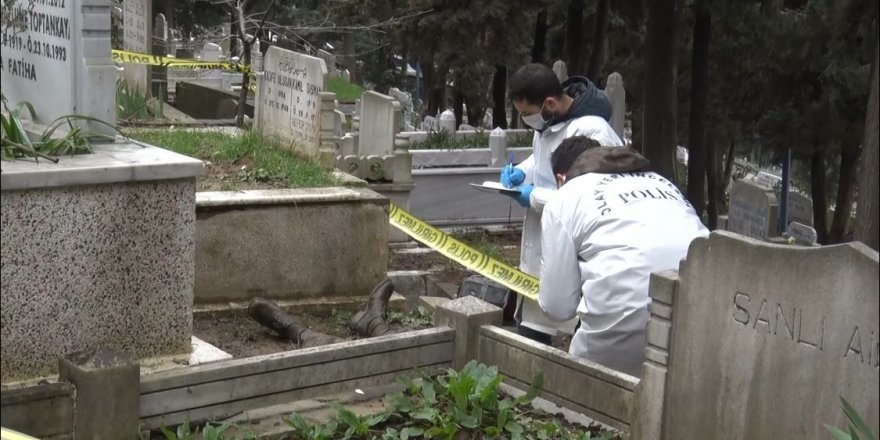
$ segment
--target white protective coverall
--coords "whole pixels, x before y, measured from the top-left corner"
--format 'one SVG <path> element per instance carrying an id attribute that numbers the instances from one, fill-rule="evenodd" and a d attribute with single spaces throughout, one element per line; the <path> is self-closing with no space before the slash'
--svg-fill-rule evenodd
<path id="1" fill-rule="evenodd" d="M 672 183 L 651 171 L 615 174 L 590 173 L 575 177 L 561 187 L 552 201 L 545 206 L 542 220 L 544 255 L 540 281 L 539 304 L 548 316 L 560 321 L 569 320 L 577 313 L 581 323 L 571 342 L 570 353 L 636 377 L 640 376 L 645 346 L 645 331 L 648 315 L 650 272 L 677 269 L 693 238 L 709 235 L 692 207 Z"/>
<path id="2" fill-rule="evenodd" d="M 551 155 L 564 139 L 575 136 L 584 136 L 596 140 L 601 146 L 620 146 L 624 144 L 604 118 L 596 116 L 582 116 L 549 127 L 542 132 L 535 132 L 533 140 L 533 154 L 517 166 L 526 175 L 524 183 L 533 183 L 534 188 L 530 196 L 530 207 L 526 212 L 522 235 L 520 269 L 526 273 L 538 277 L 541 272 L 541 213 L 545 205 L 557 190 L 556 180 L 551 168 Z M 518 296 L 516 316 L 521 318 L 520 325 L 554 336 L 560 330 L 571 335 L 577 323 L 576 318 L 563 323 L 555 322 L 547 317 L 536 302 L 531 300 L 523 300 L 523 296 Z"/>

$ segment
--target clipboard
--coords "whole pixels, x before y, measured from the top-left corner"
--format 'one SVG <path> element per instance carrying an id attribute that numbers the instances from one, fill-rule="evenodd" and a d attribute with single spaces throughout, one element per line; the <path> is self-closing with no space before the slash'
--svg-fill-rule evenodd
<path id="1" fill-rule="evenodd" d="M 511 195 L 515 196 L 520 194 L 519 190 L 512 188 L 508 188 L 504 187 L 502 183 L 490 181 L 486 181 L 481 184 L 471 183 L 469 185 L 481 191 L 488 192 L 492 192 L 507 195 Z"/>

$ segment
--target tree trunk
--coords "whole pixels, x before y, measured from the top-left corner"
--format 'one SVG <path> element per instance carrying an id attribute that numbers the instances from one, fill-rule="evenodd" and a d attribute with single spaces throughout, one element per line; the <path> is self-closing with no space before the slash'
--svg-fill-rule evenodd
<path id="1" fill-rule="evenodd" d="M 880 187 L 878 187 L 878 178 L 880 174 L 878 167 L 878 156 L 880 152 L 878 146 L 878 105 L 878 72 L 880 61 L 877 44 L 875 39 L 875 56 L 872 79 L 865 123 L 865 129 L 858 183 L 857 213 L 854 228 L 854 239 L 865 243 L 874 250 L 878 250 L 878 232 L 880 228 L 878 221 L 879 214 L 878 209 L 878 198 L 880 198 Z"/>
<path id="2" fill-rule="evenodd" d="M 453 91 L 453 111 L 455 116 L 456 124 L 456 131 L 463 122 L 464 110 L 464 97 L 460 88 L 460 83 L 457 78 L 455 81 L 455 87 Z"/>
<path id="3" fill-rule="evenodd" d="M 708 70 L 708 63 L 711 19 L 709 8 L 709 0 L 697 0 L 695 7 L 695 19 L 693 32 L 692 59 L 691 104 L 689 130 L 689 148 L 687 180 L 687 195 L 698 216 L 703 216 L 706 196 L 704 190 L 704 186 L 707 169 L 706 129 L 705 125 L 708 90 L 709 85 Z M 709 162 L 709 168 L 713 167 L 715 163 Z"/>
<path id="4" fill-rule="evenodd" d="M 838 185 L 838 189 L 832 221 L 828 237 L 828 244 L 841 243 L 844 239 L 850 224 L 854 194 L 854 188 L 858 163 L 859 151 L 859 145 L 852 143 L 845 143 L 841 149 L 841 156 Z"/>
<path id="5" fill-rule="evenodd" d="M 726 194 L 731 181 L 733 167 L 735 160 L 735 143 L 732 139 L 728 144 L 728 149 L 726 155 L 723 159 L 719 158 L 719 166 L 723 166 L 721 174 L 721 180 L 718 184 L 717 192 L 716 194 L 719 213 L 724 212 L 728 212 L 728 204 L 724 194 Z M 714 145 L 710 143 L 709 147 L 714 149 Z"/>
<path id="6" fill-rule="evenodd" d="M 482 120 L 485 113 L 485 107 L 481 100 L 475 99 L 472 97 L 465 97 L 464 101 L 466 106 L 466 112 L 468 119 L 468 124 L 479 128 L 482 124 Z"/>
<path id="7" fill-rule="evenodd" d="M 499 64 L 495 66 L 495 72 L 493 78 L 492 92 L 493 100 L 492 127 L 497 128 L 508 129 L 506 114 L 506 94 L 507 66 Z"/>
<path id="8" fill-rule="evenodd" d="M 569 0 L 567 12 L 565 46 L 566 59 L 569 75 L 574 76 L 583 72 L 582 60 L 583 38 L 583 24 L 584 0 Z"/>
<path id="9" fill-rule="evenodd" d="M 610 0 L 599 0 L 594 27 L 594 36 L 592 45 L 592 49 L 586 74 L 589 79 L 595 83 L 599 83 L 600 77 L 605 59 L 606 33 L 610 4 Z"/>
<path id="10" fill-rule="evenodd" d="M 707 191 L 709 196 L 707 208 L 708 226 L 710 230 L 714 230 L 718 228 L 718 216 L 719 214 L 718 205 L 723 193 L 719 193 L 719 184 L 718 180 L 721 164 L 714 143 L 714 139 L 710 139 L 706 136 L 706 156 L 707 162 L 706 171 Z"/>
<path id="11" fill-rule="evenodd" d="M 345 33 L 343 36 L 343 51 L 345 55 L 340 60 L 347 70 L 349 70 L 351 83 L 355 83 L 360 81 L 359 74 L 357 67 L 357 61 L 355 56 L 356 52 L 355 35 L 351 33 Z"/>
<path id="12" fill-rule="evenodd" d="M 675 87 L 676 69 L 676 38 L 677 0 L 654 0 L 650 2 L 646 41 L 645 60 L 645 71 L 650 73 L 645 77 L 642 143 L 642 151 L 658 173 L 674 182 L 676 181 L 676 91 Z"/>
<path id="13" fill-rule="evenodd" d="M 811 196 L 813 200 L 813 206 L 814 228 L 817 233 L 817 241 L 821 244 L 828 244 L 827 212 L 826 183 L 825 164 L 823 152 L 818 150 L 812 154 L 810 162 L 811 166 Z"/>
<path id="14" fill-rule="evenodd" d="M 510 124 L 509 128 L 514 129 L 524 128 L 521 122 L 520 114 L 511 102 L 510 112 L 511 110 L 511 117 Z"/>
<path id="15" fill-rule="evenodd" d="M 230 27 L 229 50 L 230 54 L 234 54 L 237 53 L 238 46 L 241 42 L 234 36 L 238 35 L 238 19 L 234 13 L 230 13 Z"/>
<path id="16" fill-rule="evenodd" d="M 236 119 L 236 127 L 243 127 L 247 99 L 249 91 L 250 75 L 246 74 L 243 74 L 242 84 L 238 101 Z M 251 66 L 251 49 L 254 39 L 249 43 L 245 42 L 241 43 L 243 47 L 242 62 L 243 66 Z"/>
<path id="17" fill-rule="evenodd" d="M 547 21 L 547 12 L 546 8 L 542 8 L 536 17 L 534 39 L 531 54 L 531 62 L 536 63 L 543 63 L 544 61 L 546 45 L 546 36 L 548 28 Z"/>

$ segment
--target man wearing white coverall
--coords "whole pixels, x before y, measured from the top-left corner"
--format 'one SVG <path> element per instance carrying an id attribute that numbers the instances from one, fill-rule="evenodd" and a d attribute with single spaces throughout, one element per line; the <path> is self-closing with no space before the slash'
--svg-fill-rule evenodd
<path id="1" fill-rule="evenodd" d="M 581 322 L 571 342 L 570 353 L 637 377 L 641 374 L 645 345 L 645 331 L 648 315 L 650 273 L 677 268 L 692 240 L 709 234 L 692 207 L 672 183 L 655 173 L 646 171 L 648 161 L 633 149 L 600 147 L 594 140 L 575 136 L 563 142 L 552 155 L 552 165 L 559 187 L 555 197 L 544 208 L 542 222 L 543 254 L 539 296 L 539 305 L 549 317 L 566 321 L 577 314 Z"/>
<path id="2" fill-rule="evenodd" d="M 584 77 L 572 77 L 561 85 L 554 73 L 543 64 L 529 64 L 518 70 L 510 79 L 510 97 L 525 123 L 536 130 L 533 140 L 533 154 L 523 162 L 515 167 L 505 167 L 501 174 L 501 182 L 507 186 L 520 188 L 520 194 L 516 199 L 523 206 L 528 208 L 525 217 L 522 235 L 520 269 L 533 276 L 539 276 L 541 265 L 541 213 L 546 203 L 556 191 L 556 182 L 550 166 L 551 154 L 564 139 L 579 135 L 587 136 L 606 146 L 624 145 L 607 121 L 611 116 L 611 106 L 605 94 Z M 543 313 L 536 302 L 517 296 L 517 308 L 516 313 L 518 333 L 548 345 L 558 329 L 571 335 L 577 323 L 576 319 L 563 323 L 554 322 Z"/>

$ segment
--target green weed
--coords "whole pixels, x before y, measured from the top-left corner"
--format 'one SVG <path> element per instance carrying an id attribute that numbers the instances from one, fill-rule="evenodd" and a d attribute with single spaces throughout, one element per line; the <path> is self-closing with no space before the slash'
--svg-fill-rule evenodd
<path id="1" fill-rule="evenodd" d="M 354 102 L 362 96 L 364 89 L 359 85 L 351 83 L 340 77 L 328 77 L 325 87 L 326 91 L 336 93 L 337 99 L 341 102 Z"/>
<path id="2" fill-rule="evenodd" d="M 138 140 L 174 151 L 178 153 L 203 160 L 236 166 L 240 169 L 232 176 L 225 176 L 244 182 L 271 182 L 294 188 L 300 188 L 330 186 L 337 183 L 330 173 L 324 170 L 316 160 L 304 157 L 296 152 L 287 149 L 253 131 L 246 131 L 237 136 L 216 132 L 195 131 L 180 129 L 170 130 L 143 130 L 132 132 L 131 137 Z"/>

